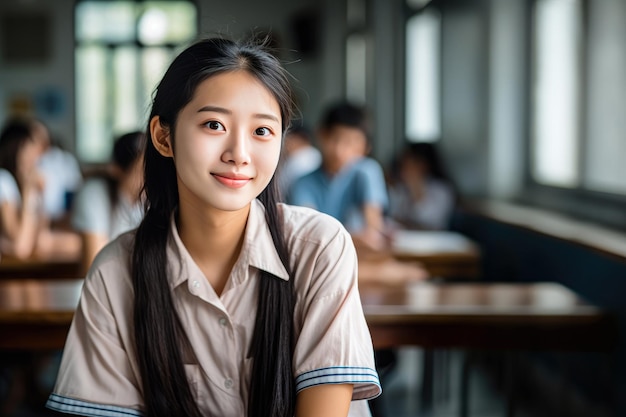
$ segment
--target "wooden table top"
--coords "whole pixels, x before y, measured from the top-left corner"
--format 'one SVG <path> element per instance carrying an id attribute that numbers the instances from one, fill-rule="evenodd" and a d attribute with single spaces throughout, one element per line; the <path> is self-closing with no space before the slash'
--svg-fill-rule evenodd
<path id="1" fill-rule="evenodd" d="M 421 262 L 433 277 L 476 278 L 480 275 L 481 254 L 478 245 L 462 234 L 450 231 L 433 231 L 399 230 L 393 233 L 392 244 L 392 253 L 394 257 L 404 260 Z"/>
<path id="2" fill-rule="evenodd" d="M 471 283 L 434 283 L 424 282 L 397 287 L 363 286 L 360 290 L 364 311 L 375 346 L 379 348 L 413 345 L 428 347 L 461 347 L 497 349 L 611 350 L 616 344 L 617 332 L 613 316 L 604 310 L 587 303 L 567 288 L 553 283 L 519 284 Z M 0 350 L 17 349 L 62 349 L 82 288 L 83 279 L 46 280 L 32 279 L 0 280 Z"/>
<path id="3" fill-rule="evenodd" d="M 617 331 L 615 319 L 609 312 L 588 303 L 566 287 L 555 283 L 509 284 L 487 283 L 435 283 L 423 282 L 395 288 L 375 286 L 364 287 L 360 289 L 363 306 L 375 346 L 380 348 L 402 345 L 417 345 L 431 347 L 470 347 L 491 349 L 610 350 L 617 344 Z"/>
<path id="4" fill-rule="evenodd" d="M 79 258 L 67 258 L 57 257 L 53 259 L 47 259 L 31 258 L 23 260 L 11 256 L 3 255 L 0 258 L 0 279 L 30 278 L 47 279 L 70 278 L 80 276 L 81 270 L 81 263 Z"/>
<path id="5" fill-rule="evenodd" d="M 15 279 L 11 280 L 0 280 L 0 336 L 0 350 L 40 350 L 61 349 L 64 345 L 65 341 L 80 295 L 83 283 L 83 279 L 61 279 L 57 280 L 49 279 Z"/>

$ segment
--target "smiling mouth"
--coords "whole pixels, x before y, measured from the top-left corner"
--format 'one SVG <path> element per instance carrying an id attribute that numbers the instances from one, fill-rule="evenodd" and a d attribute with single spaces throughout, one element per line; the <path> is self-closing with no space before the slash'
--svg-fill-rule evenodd
<path id="1" fill-rule="evenodd" d="M 238 177 L 236 178 L 224 176 L 217 174 L 210 174 L 218 181 L 222 184 L 230 188 L 240 188 L 244 186 L 249 182 L 250 182 L 251 178 L 245 177 Z"/>

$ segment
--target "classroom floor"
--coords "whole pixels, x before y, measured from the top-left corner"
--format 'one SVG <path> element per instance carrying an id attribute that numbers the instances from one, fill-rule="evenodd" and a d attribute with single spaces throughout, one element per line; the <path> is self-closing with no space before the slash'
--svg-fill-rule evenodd
<path id="1" fill-rule="evenodd" d="M 431 404 L 426 404 L 421 392 L 424 351 L 416 348 L 406 348 L 398 350 L 397 363 L 394 369 L 382 379 L 384 393 L 378 401 L 378 417 L 461 417 L 461 372 L 465 351 L 452 351 L 438 352 L 436 375 L 432 384 L 433 391 Z M 502 382 L 497 380 L 492 373 L 479 366 L 474 366 L 470 372 L 468 417 L 505 417 L 507 412 L 507 401 Z M 540 413 L 527 411 L 524 404 L 516 404 L 514 417 L 543 417 Z"/>

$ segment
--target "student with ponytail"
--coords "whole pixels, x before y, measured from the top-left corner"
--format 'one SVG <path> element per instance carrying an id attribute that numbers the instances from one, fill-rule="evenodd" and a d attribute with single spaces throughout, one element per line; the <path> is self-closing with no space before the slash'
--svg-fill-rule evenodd
<path id="1" fill-rule="evenodd" d="M 174 60 L 155 91 L 148 127 L 148 143 L 144 156 L 146 215 L 137 230 L 122 235 L 99 252 L 85 281 L 83 292 L 65 347 L 59 375 L 47 406 L 58 411 L 80 415 L 170 417 L 174 416 L 257 417 L 360 416 L 369 414 L 365 400 L 381 393 L 374 365 L 371 340 L 362 310 L 357 285 L 357 259 L 350 235 L 336 220 L 313 210 L 279 203 L 274 175 L 279 158 L 282 140 L 293 112 L 287 72 L 263 46 L 210 38 L 190 46 Z"/>

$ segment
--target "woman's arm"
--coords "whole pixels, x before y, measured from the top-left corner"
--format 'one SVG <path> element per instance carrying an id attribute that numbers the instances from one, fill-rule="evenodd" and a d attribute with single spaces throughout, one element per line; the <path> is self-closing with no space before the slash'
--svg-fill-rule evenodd
<path id="1" fill-rule="evenodd" d="M 353 389 L 353 384 L 322 384 L 302 390 L 297 396 L 296 405 L 296 417 L 345 417 L 348 415 Z"/>
<path id="2" fill-rule="evenodd" d="M 0 217 L 2 225 L 2 229 L 9 240 L 12 254 L 18 258 L 23 259 L 29 257 L 32 253 L 36 244 L 39 231 L 39 207 L 40 197 L 36 190 L 32 189 L 25 192 L 21 207 L 20 209 L 13 202 L 6 202 L 1 205 L 0 210 Z"/>

